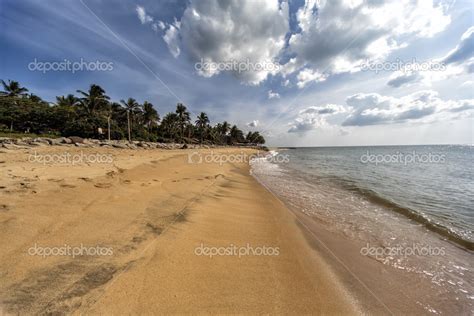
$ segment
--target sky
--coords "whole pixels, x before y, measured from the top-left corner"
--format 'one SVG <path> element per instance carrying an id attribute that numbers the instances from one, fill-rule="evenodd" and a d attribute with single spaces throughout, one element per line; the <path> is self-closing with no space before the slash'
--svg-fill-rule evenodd
<path id="1" fill-rule="evenodd" d="M 394 0 L 273 0 L 178 1 L 166 0 L 70 0 L 0 0 L 0 79 L 16 81 L 47 101 L 54 102 L 56 96 L 87 89 L 92 83 L 101 85 L 112 99 L 118 101 L 132 96 L 140 102 L 150 101 L 161 115 L 174 110 L 178 102 L 184 103 L 194 117 L 202 111 L 207 113 L 212 123 L 227 121 L 237 124 L 243 131 L 256 130 L 262 132 L 270 146 L 343 146 L 421 144 L 473 144 L 474 84 L 474 7 L 472 1 Z"/>

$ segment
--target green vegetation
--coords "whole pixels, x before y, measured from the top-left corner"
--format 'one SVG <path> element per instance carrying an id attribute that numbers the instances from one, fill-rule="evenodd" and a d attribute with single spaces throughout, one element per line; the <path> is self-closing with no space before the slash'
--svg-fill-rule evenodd
<path id="1" fill-rule="evenodd" d="M 265 144 L 265 139 L 257 132 L 248 132 L 247 136 L 236 125 L 232 126 L 225 121 L 214 126 L 210 126 L 210 121 L 206 113 L 201 112 L 193 123 L 190 114 L 185 105 L 178 103 L 175 112 L 166 114 L 162 120 L 152 104 L 146 101 L 141 105 L 134 99 L 122 100 L 118 103 L 110 100 L 104 89 L 92 83 L 88 91 L 77 90 L 78 95 L 57 96 L 54 105 L 44 101 L 39 97 L 30 93 L 16 81 L 1 81 L 4 90 L 0 94 L 0 134 L 13 135 L 22 135 L 39 134 L 51 136 L 77 136 L 85 138 L 120 139 L 167 142 L 197 143 L 227 145 L 240 144 Z"/>

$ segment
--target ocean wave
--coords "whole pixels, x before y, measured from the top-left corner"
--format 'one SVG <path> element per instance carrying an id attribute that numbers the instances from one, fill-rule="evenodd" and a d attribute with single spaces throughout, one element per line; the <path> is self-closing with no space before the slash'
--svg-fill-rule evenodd
<path id="1" fill-rule="evenodd" d="M 381 196 L 376 192 L 369 189 L 358 187 L 358 185 L 346 183 L 344 188 L 363 197 L 373 204 L 379 205 L 385 208 L 403 215 L 412 220 L 423 225 L 428 229 L 471 251 L 474 251 L 474 242 L 464 238 L 457 233 L 457 232 L 434 221 L 427 216 L 418 211 L 401 205 L 391 200 Z"/>

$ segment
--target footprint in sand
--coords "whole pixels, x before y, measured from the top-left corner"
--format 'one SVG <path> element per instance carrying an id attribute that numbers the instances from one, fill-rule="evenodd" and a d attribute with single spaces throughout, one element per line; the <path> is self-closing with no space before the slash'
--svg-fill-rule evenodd
<path id="1" fill-rule="evenodd" d="M 50 178 L 48 179 L 47 180 L 47 181 L 54 182 L 61 182 L 65 180 L 63 179 Z"/>
<path id="2" fill-rule="evenodd" d="M 100 188 L 108 188 L 112 187 L 112 184 L 110 183 L 98 183 L 94 184 L 95 187 Z"/>
<path id="3" fill-rule="evenodd" d="M 60 187 L 67 188 L 75 188 L 76 186 L 75 185 L 67 184 L 61 184 Z"/>
<path id="4" fill-rule="evenodd" d="M 132 242 L 135 243 L 139 243 L 143 242 L 146 238 L 140 236 L 136 236 L 132 238 Z"/>
<path id="5" fill-rule="evenodd" d="M 163 230 L 162 228 L 157 226 L 153 224 L 148 222 L 146 225 L 147 228 L 154 234 L 159 235 L 161 234 Z"/>
<path id="6" fill-rule="evenodd" d="M 21 187 L 21 188 L 28 189 L 33 187 L 33 185 L 31 183 L 27 182 L 21 182 L 19 183 Z"/>
<path id="7" fill-rule="evenodd" d="M 92 178 L 82 177 L 77 178 L 86 182 L 90 182 L 93 180 L 91 179 Z"/>
<path id="8" fill-rule="evenodd" d="M 117 174 L 116 173 L 115 171 L 109 171 L 111 172 L 107 172 L 106 175 L 109 177 L 113 177 Z"/>
<path id="9" fill-rule="evenodd" d="M 8 211 L 10 208 L 8 205 L 4 204 L 0 204 L 0 212 L 4 211 Z"/>

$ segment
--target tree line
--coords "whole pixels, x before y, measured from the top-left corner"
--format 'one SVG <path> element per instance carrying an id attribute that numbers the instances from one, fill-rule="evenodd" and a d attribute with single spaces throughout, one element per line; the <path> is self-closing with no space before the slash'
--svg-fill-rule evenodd
<path id="1" fill-rule="evenodd" d="M 56 97 L 56 102 L 50 103 L 43 100 L 38 96 L 28 92 L 27 88 L 21 86 L 18 82 L 10 80 L 6 82 L 1 80 L 3 90 L 0 94 L 0 132 L 15 132 L 41 134 L 52 134 L 65 137 L 72 136 L 77 136 L 85 138 L 100 138 L 138 140 L 158 142 L 173 142 L 215 144 L 223 145 L 242 144 L 264 144 L 266 139 L 257 131 L 246 134 L 235 125 L 231 125 L 226 121 L 211 126 L 207 113 L 201 112 L 193 122 L 190 114 L 185 105 L 178 103 L 175 112 L 167 113 L 162 119 L 152 103 L 145 101 L 142 105 L 132 98 L 118 102 L 111 101 L 103 88 L 93 83 L 87 91 L 77 90 L 77 95 L 71 94 Z"/>

